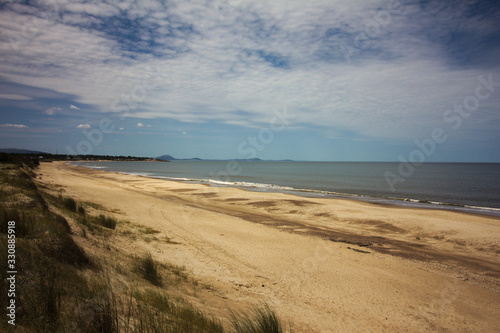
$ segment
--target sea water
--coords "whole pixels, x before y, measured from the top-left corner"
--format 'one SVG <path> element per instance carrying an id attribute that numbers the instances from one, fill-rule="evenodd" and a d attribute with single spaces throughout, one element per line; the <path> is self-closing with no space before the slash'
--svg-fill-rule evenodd
<path id="1" fill-rule="evenodd" d="M 401 163 L 383 162 L 307 162 L 285 161 L 218 161 L 177 160 L 169 162 L 75 162 L 71 164 L 117 172 L 179 181 L 205 183 L 215 186 L 230 186 L 262 191 L 289 192 L 306 196 L 343 197 L 375 202 L 431 208 L 452 209 L 500 216 L 500 164 L 494 163 L 425 163 L 410 170 L 403 170 Z"/>

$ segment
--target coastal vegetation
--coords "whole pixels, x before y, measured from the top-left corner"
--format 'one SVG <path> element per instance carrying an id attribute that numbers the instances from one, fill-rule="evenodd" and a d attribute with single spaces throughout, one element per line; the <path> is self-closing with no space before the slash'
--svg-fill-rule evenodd
<path id="1" fill-rule="evenodd" d="M 47 162 L 54 161 L 147 161 L 156 160 L 149 157 L 123 156 L 107 155 L 94 155 L 90 154 L 86 155 L 53 154 L 42 152 L 31 152 L 27 154 L 13 153 L 4 153 L 0 151 L 0 162 L 4 161 L 15 161 L 25 163 L 33 164 L 35 165 L 43 161 Z M 161 159 L 156 161 L 162 161 Z"/>
<path id="2" fill-rule="evenodd" d="M 168 262 L 160 262 L 149 252 L 132 256 L 120 252 L 117 239 L 129 242 L 138 239 L 171 242 L 167 235 L 160 236 L 158 231 L 121 220 L 101 205 L 89 202 L 82 202 L 55 186 L 45 184 L 38 179 L 37 169 L 38 159 L 30 155 L 13 155 L 1 154 L 0 161 L 0 262 L 7 263 L 8 231 L 9 221 L 15 221 L 15 259 L 16 279 L 15 298 L 10 297 L 5 291 L 9 289 L 8 270 L 3 267 L 0 271 L 0 302 L 2 309 L 6 309 L 12 298 L 16 300 L 15 326 L 8 322 L 9 317 L 2 315 L 0 330 L 8 332 L 20 329 L 28 332 L 284 332 L 285 328 L 274 310 L 266 304 L 257 305 L 251 312 L 229 313 L 225 316 L 214 315 L 195 304 L 197 294 L 212 287 L 201 284 L 182 267 Z"/>

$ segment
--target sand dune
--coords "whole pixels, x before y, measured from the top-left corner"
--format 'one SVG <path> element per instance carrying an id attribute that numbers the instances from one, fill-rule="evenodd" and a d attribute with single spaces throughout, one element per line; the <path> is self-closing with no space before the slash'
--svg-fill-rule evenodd
<path id="1" fill-rule="evenodd" d="M 266 301 L 273 305 L 283 318 L 292 322 L 296 332 L 360 332 L 407 331 L 496 332 L 500 326 L 500 218 L 437 210 L 410 209 L 348 200 L 309 198 L 279 193 L 268 193 L 152 179 L 69 166 L 63 163 L 42 163 L 40 170 L 43 182 L 61 186 L 69 194 L 79 200 L 95 202 L 104 206 L 118 217 L 159 230 L 179 244 L 142 244 L 154 251 L 157 259 L 185 266 L 198 278 L 213 285 L 224 299 L 250 302 Z M 141 251 L 127 248 L 125 243 L 123 251 Z"/>

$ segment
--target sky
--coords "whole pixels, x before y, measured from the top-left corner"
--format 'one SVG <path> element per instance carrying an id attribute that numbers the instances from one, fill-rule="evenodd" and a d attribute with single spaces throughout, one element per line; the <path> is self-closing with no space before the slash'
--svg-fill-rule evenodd
<path id="1" fill-rule="evenodd" d="M 500 162 L 500 1 L 299 0 L 127 1 L 52 1 L 5 1 L 0 3 L 0 148 L 18 148 L 65 154 L 127 155 L 152 157 L 168 154 L 177 158 L 236 159 L 252 158 L 327 161 Z"/>

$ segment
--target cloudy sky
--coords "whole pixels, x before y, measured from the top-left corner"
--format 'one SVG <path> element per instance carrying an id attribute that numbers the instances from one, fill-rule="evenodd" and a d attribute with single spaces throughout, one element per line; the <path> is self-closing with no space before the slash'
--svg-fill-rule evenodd
<path id="1" fill-rule="evenodd" d="M 65 153 L 82 153 L 147 156 L 169 154 L 179 158 L 249 158 L 344 161 L 393 161 L 423 158 L 427 161 L 500 161 L 500 3 L 496 1 L 297 0 L 129 1 L 53 1 L 8 1 L 0 3 L 0 147 L 19 148 Z"/>

